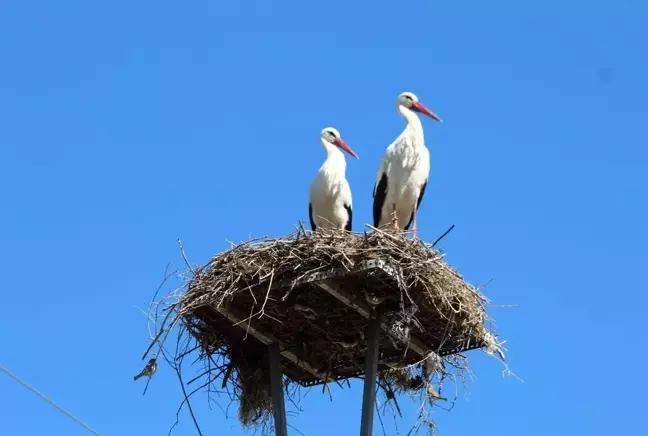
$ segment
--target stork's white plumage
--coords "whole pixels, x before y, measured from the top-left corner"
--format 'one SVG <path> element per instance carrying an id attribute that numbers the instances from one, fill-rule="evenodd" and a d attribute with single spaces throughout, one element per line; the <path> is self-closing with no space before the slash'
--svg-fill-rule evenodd
<path id="1" fill-rule="evenodd" d="M 339 132 L 335 129 L 330 127 L 322 130 L 320 140 L 327 154 L 327 158 L 319 170 L 310 187 L 309 196 L 309 218 L 313 232 L 318 228 L 338 228 L 352 231 L 352 199 L 350 187 L 346 179 L 346 161 L 342 149 L 357 159 L 358 157 L 341 138 Z"/>
<path id="2" fill-rule="evenodd" d="M 413 223 L 412 232 L 416 236 L 416 213 L 425 191 L 430 169 L 430 154 L 425 145 L 422 124 L 415 112 L 422 113 L 440 122 L 440 118 L 424 106 L 412 92 L 403 92 L 397 99 L 397 110 L 405 119 L 407 124 L 404 130 L 396 140 L 388 146 L 381 162 L 374 191 L 373 215 L 375 227 L 380 227 L 391 221 L 394 213 L 396 217 L 396 227 L 400 230 L 407 230 Z"/>

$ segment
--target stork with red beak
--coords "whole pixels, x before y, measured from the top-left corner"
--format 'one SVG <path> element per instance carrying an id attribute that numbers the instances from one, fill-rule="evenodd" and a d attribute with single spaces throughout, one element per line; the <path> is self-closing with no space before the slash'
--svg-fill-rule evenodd
<path id="1" fill-rule="evenodd" d="M 383 226 L 395 218 L 394 224 L 397 230 L 408 230 L 412 224 L 412 233 L 416 237 L 416 219 L 417 211 L 426 189 L 430 168 L 430 154 L 424 143 L 424 135 L 422 125 L 417 113 L 422 113 L 441 123 L 440 118 L 421 103 L 415 94 L 409 92 L 404 92 L 398 96 L 396 107 L 398 112 L 406 120 L 406 128 L 394 142 L 388 146 L 380 165 L 374 190 L 373 216 L 375 228 Z"/>
<path id="2" fill-rule="evenodd" d="M 320 136 L 320 141 L 327 154 L 327 158 L 319 170 L 310 187 L 309 198 L 309 217 L 312 230 L 314 231 L 318 228 L 337 228 L 352 231 L 352 200 L 351 191 L 345 175 L 346 169 L 346 161 L 341 149 L 358 159 L 354 151 L 344 142 L 336 129 L 330 127 L 322 130 Z"/>

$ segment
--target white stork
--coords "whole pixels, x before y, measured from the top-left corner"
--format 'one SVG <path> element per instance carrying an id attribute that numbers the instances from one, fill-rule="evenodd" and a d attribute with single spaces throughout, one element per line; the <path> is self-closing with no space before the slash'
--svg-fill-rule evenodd
<path id="1" fill-rule="evenodd" d="M 315 231 L 318 227 L 327 228 L 338 228 L 352 231 L 352 198 L 350 188 L 345 176 L 346 168 L 346 161 L 341 149 L 358 159 L 357 155 L 341 138 L 339 132 L 335 129 L 330 127 L 322 130 L 320 136 L 320 140 L 327 154 L 327 158 L 319 170 L 310 187 L 309 198 L 309 217 L 312 230 Z"/>
<path id="2" fill-rule="evenodd" d="M 375 227 L 380 227 L 391 221 L 393 213 L 396 216 L 395 227 L 399 230 L 407 230 L 413 223 L 412 232 L 416 236 L 416 213 L 425 191 L 428 179 L 430 167 L 430 154 L 425 145 L 422 124 L 415 112 L 422 113 L 440 122 L 440 118 L 422 104 L 412 92 L 404 92 L 397 97 L 397 110 L 405 119 L 407 124 L 404 130 L 396 140 L 388 146 L 380 165 L 374 190 L 373 214 Z"/>

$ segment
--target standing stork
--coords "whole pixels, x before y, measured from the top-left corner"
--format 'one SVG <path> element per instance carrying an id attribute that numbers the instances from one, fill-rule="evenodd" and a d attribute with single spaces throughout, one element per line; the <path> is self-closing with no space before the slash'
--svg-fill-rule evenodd
<path id="1" fill-rule="evenodd" d="M 426 189 L 430 167 L 430 154 L 425 145 L 422 124 L 416 112 L 422 113 L 441 123 L 440 118 L 422 104 L 412 92 L 404 92 L 397 97 L 397 110 L 407 123 L 405 129 L 393 143 L 388 146 L 380 165 L 374 190 L 373 214 L 374 222 L 374 227 L 381 227 L 390 221 L 395 214 L 395 230 L 407 230 L 413 223 L 412 232 L 416 237 L 416 214 Z"/>
<path id="2" fill-rule="evenodd" d="M 309 216 L 311 227 L 314 232 L 318 227 L 327 228 L 338 228 L 352 231 L 352 198 L 350 188 L 345 176 L 346 168 L 346 161 L 342 149 L 358 160 L 358 156 L 341 138 L 339 132 L 334 128 L 330 127 L 322 130 L 320 136 L 320 140 L 327 154 L 327 158 L 319 170 L 310 187 L 309 198 Z"/>

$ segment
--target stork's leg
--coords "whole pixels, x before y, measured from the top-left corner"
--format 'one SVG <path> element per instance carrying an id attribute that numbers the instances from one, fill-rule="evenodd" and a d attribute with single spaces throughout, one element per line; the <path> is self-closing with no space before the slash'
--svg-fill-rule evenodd
<path id="1" fill-rule="evenodd" d="M 394 231 L 397 232 L 401 231 L 398 223 L 398 218 L 395 205 L 392 213 L 392 219 L 391 221 L 394 227 Z"/>
<path id="2" fill-rule="evenodd" d="M 416 204 L 413 211 L 412 228 L 412 234 L 413 238 L 416 238 L 417 236 L 417 227 L 416 223 L 417 209 Z"/>

